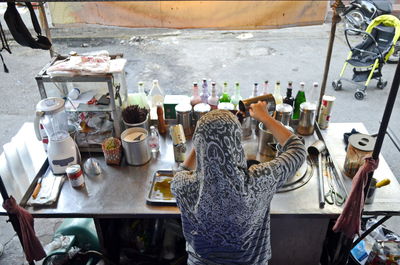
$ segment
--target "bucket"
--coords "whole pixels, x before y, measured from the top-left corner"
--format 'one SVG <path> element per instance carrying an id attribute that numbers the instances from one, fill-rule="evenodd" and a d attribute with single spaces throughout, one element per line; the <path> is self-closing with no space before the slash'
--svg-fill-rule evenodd
<path id="1" fill-rule="evenodd" d="M 146 129 L 139 127 L 135 127 L 133 128 L 129 128 L 122 132 L 121 137 L 122 145 L 127 162 L 129 165 L 138 166 L 142 165 L 148 162 L 151 158 L 151 154 L 148 142 L 149 137 Z"/>

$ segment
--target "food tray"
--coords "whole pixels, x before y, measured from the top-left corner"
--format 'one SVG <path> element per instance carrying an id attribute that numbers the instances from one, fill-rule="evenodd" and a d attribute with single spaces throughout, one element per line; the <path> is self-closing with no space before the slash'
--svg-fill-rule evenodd
<path id="1" fill-rule="evenodd" d="M 159 170 L 155 172 L 151 183 L 146 201 L 148 204 L 157 205 L 176 205 L 176 200 L 171 192 L 170 187 L 170 183 L 173 178 L 173 170 Z"/>

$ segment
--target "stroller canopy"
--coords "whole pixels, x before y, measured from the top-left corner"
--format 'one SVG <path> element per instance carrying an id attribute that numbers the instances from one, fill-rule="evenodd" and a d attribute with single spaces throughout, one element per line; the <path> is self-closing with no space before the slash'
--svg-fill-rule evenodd
<path id="1" fill-rule="evenodd" d="M 385 56 L 385 61 L 393 54 L 395 45 L 400 36 L 400 20 L 396 17 L 392 15 L 381 15 L 374 19 L 369 25 L 366 30 L 366 32 L 371 34 L 374 28 L 379 27 L 377 26 L 382 25 L 386 27 L 394 27 L 395 29 L 395 33 L 392 40 L 392 46 L 388 53 Z"/>

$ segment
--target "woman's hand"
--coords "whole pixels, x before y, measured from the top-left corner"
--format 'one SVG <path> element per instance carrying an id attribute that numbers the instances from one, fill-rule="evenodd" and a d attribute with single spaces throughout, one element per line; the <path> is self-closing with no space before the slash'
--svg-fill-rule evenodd
<path id="1" fill-rule="evenodd" d="M 265 128 L 267 128 L 273 135 L 276 140 L 283 146 L 286 141 L 292 134 L 288 129 L 283 126 L 280 122 L 275 120 L 274 118 L 269 115 L 267 108 L 267 104 L 268 103 L 259 101 L 259 102 L 255 104 L 251 104 L 250 107 L 249 111 L 251 116 L 255 119 L 263 123 Z"/>
<path id="2" fill-rule="evenodd" d="M 267 109 L 267 103 L 264 101 L 259 101 L 256 103 L 251 104 L 249 110 L 250 116 L 259 121 L 260 122 L 264 122 L 266 117 L 268 117 L 270 116 Z"/>

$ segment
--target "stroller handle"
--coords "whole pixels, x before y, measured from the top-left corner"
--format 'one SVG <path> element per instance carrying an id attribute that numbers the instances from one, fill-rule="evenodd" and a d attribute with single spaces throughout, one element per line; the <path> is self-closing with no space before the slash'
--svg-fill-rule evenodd
<path id="1" fill-rule="evenodd" d="M 348 33 L 349 31 L 356 32 L 360 33 L 365 35 L 373 41 L 375 45 L 375 50 L 376 48 L 378 55 L 379 53 L 380 58 L 383 58 L 383 56 L 381 52 L 378 47 L 378 44 L 375 38 L 369 33 L 368 32 L 357 29 L 345 29 L 344 34 L 345 32 L 345 37 L 347 44 L 349 47 L 351 51 L 356 50 L 354 49 L 364 52 L 373 54 L 377 54 L 376 53 L 360 49 L 351 46 L 351 45 L 348 39 Z"/>

